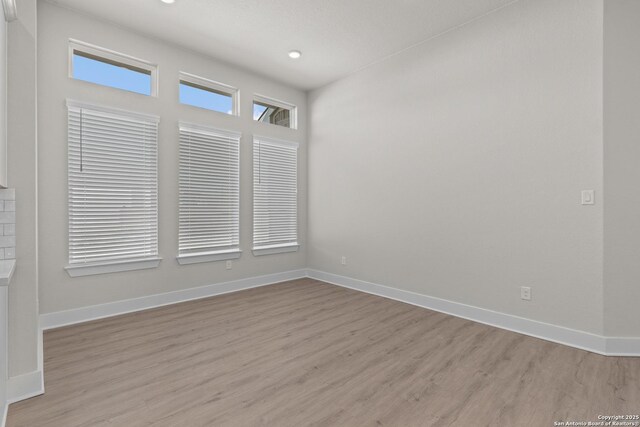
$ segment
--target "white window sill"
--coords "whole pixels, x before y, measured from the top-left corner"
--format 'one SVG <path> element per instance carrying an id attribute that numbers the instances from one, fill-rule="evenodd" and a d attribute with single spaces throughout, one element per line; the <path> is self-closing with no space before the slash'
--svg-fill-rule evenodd
<path id="1" fill-rule="evenodd" d="M 203 253 L 189 254 L 178 255 L 176 258 L 180 265 L 186 265 L 198 263 L 212 262 L 226 260 L 236 259 L 240 258 L 242 251 L 238 249 L 233 249 L 233 250 L 210 252 Z"/>
<path id="2" fill-rule="evenodd" d="M 76 265 L 70 265 L 64 268 L 71 277 L 79 277 L 91 275 L 105 274 L 110 273 L 146 269 L 157 268 L 162 258 L 157 257 L 155 258 L 150 258 L 130 260 L 113 262 Z"/>
<path id="3" fill-rule="evenodd" d="M 290 243 L 288 244 L 276 245 L 256 247 L 253 248 L 253 252 L 254 256 L 258 256 L 275 254 L 291 252 L 296 252 L 299 248 L 299 243 Z"/>

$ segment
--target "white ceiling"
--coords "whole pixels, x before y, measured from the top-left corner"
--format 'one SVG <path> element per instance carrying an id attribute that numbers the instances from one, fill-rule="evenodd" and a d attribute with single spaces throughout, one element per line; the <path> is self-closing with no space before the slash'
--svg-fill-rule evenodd
<path id="1" fill-rule="evenodd" d="M 507 4 L 514 0 L 178 0 L 172 5 L 167 5 L 158 0 L 56 0 L 51 2 L 85 12 L 153 36 L 180 44 L 205 54 L 254 71 L 302 89 L 313 89 L 338 79 L 396 52 Z M 302 59 L 294 60 L 288 58 L 287 53 L 293 49 L 302 50 Z"/>

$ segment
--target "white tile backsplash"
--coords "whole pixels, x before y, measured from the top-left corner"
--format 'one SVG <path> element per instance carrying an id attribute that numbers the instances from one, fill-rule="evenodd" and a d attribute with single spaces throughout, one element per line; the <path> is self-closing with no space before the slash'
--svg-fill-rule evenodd
<path id="1" fill-rule="evenodd" d="M 15 224 L 15 212 L 0 212 L 0 224 Z"/>
<path id="2" fill-rule="evenodd" d="M 7 247 L 11 247 L 15 246 L 15 236 L 0 236 L 0 247 L 6 248 Z"/>
<path id="3" fill-rule="evenodd" d="M 15 221 L 16 214 L 15 213 L 16 206 L 15 199 L 15 189 L 0 189 L 0 260 L 9 259 L 15 259 L 15 247 L 16 243 L 15 230 L 16 230 Z"/>
<path id="4" fill-rule="evenodd" d="M 15 189 L 0 189 L 0 200 L 15 200 Z"/>
<path id="5" fill-rule="evenodd" d="M 5 236 L 14 236 L 15 234 L 15 224 L 4 224 L 3 229 L 3 233 L 1 233 Z"/>

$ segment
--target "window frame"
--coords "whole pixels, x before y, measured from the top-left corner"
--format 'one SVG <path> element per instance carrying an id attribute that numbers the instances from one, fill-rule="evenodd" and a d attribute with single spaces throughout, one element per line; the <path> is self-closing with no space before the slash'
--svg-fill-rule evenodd
<path id="1" fill-rule="evenodd" d="M 158 69 L 158 65 L 129 55 L 74 39 L 69 39 L 68 48 L 68 61 L 69 77 L 73 80 L 121 91 L 133 93 L 144 96 L 158 97 L 159 88 Z M 80 79 L 74 78 L 74 56 L 76 51 L 84 53 L 86 57 L 95 60 L 116 65 L 123 66 L 133 71 L 149 73 L 151 81 L 150 95 L 137 92 Z"/>
<path id="2" fill-rule="evenodd" d="M 293 104 L 258 94 L 254 94 L 252 104 L 252 121 L 257 123 L 261 123 L 265 125 L 275 126 L 279 128 L 298 130 L 298 121 L 297 106 Z M 271 105 L 275 107 L 282 108 L 289 110 L 290 118 L 290 125 L 291 126 L 287 127 L 265 122 L 262 122 L 258 120 L 253 118 L 253 110 L 255 102 L 259 103 Z"/>
<path id="3" fill-rule="evenodd" d="M 190 73 L 179 71 L 178 88 L 180 90 L 179 86 L 184 82 L 188 85 L 203 90 L 208 91 L 222 95 L 230 96 L 232 100 L 232 105 L 231 114 L 190 104 L 180 102 L 180 96 L 178 91 L 178 104 L 220 114 L 226 117 L 239 117 L 240 113 L 240 98 L 239 89 L 233 86 L 212 80 Z"/>
<path id="4" fill-rule="evenodd" d="M 158 135 L 156 129 L 156 161 L 155 165 L 156 181 L 155 185 L 156 191 L 156 225 L 157 229 L 156 254 L 149 257 L 135 258 L 83 263 L 71 263 L 68 259 L 68 264 L 64 267 L 70 277 L 80 277 L 84 276 L 136 270 L 155 268 L 159 266 L 161 259 L 159 249 L 159 208 L 158 179 Z M 68 111 L 72 109 L 90 109 L 96 112 L 101 113 L 120 115 L 131 119 L 144 120 L 155 123 L 157 127 L 160 120 L 158 116 L 94 104 L 67 99 L 66 104 Z M 70 247 L 70 212 L 71 202 L 69 194 L 71 184 L 69 181 L 69 166 L 67 166 L 67 255 L 69 255 Z M 71 155 L 67 152 L 67 163 Z M 67 134 L 67 145 L 70 137 L 71 136 Z M 67 125 L 68 127 L 69 116 L 67 116 Z"/>
<path id="5" fill-rule="evenodd" d="M 252 168 L 253 173 L 252 178 L 252 251 L 254 256 L 258 256 L 285 253 L 298 251 L 300 246 L 300 226 L 299 217 L 300 213 L 299 204 L 299 160 L 299 148 L 300 144 L 298 142 L 279 139 L 257 135 L 253 135 L 252 146 L 252 157 L 253 161 Z M 295 204 L 296 214 L 295 218 L 296 226 L 296 238 L 295 242 L 280 243 L 267 245 L 257 246 L 255 240 L 256 203 L 255 199 L 256 195 L 255 182 L 255 164 L 256 156 L 255 151 L 256 143 L 262 143 L 293 148 L 296 152 L 295 175 L 296 191 Z"/>

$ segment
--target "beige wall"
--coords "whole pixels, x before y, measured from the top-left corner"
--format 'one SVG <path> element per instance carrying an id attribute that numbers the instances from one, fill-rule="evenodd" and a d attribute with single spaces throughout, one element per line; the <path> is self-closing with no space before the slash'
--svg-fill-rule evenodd
<path id="1" fill-rule="evenodd" d="M 593 188 L 599 197 L 602 193 L 602 96 L 603 0 L 523 0 L 394 56 L 310 94 L 309 179 L 309 266 L 320 270 L 593 333 L 602 333 L 603 207 L 601 198 L 595 206 L 581 206 L 580 191 Z M 520 286 L 531 286 L 533 298 L 529 303 L 520 299 Z M 339 264 L 342 255 L 347 256 L 347 266 Z"/>
<path id="2" fill-rule="evenodd" d="M 39 121 L 40 141 L 39 159 L 40 255 L 40 295 L 41 313 L 48 313 L 183 289 L 237 279 L 302 268 L 306 265 L 306 100 L 306 94 L 250 73 L 188 51 L 58 7 L 41 1 L 39 5 Z M 159 268 L 153 269 L 76 278 L 70 278 L 63 268 L 67 265 L 67 124 L 65 102 L 66 98 L 157 115 L 161 117 L 159 132 L 159 244 L 162 261 Z M 178 217 L 178 145 L 177 124 L 180 120 L 240 131 L 244 134 L 241 143 L 241 241 L 242 257 L 234 262 L 233 269 L 228 271 L 223 262 L 217 262 L 180 266 L 176 260 L 178 237 L 177 223 Z M 251 146 L 253 133 L 299 142 L 299 222 L 301 251 L 294 253 L 254 257 L 251 252 Z M 76 39 L 124 53 L 159 64 L 160 83 L 158 99 L 68 79 L 68 38 Z M 184 71 L 235 86 L 240 89 L 241 117 L 232 117 L 178 104 L 178 71 Z M 252 93 L 259 93 L 296 104 L 299 108 L 299 131 L 252 122 Z"/>
<path id="3" fill-rule="evenodd" d="M 638 46 L 640 39 L 640 3 L 636 0 L 606 0 L 604 8 L 604 178 L 605 198 L 604 223 L 604 286 L 605 334 L 612 336 L 640 336 L 640 312 L 638 305 L 640 298 L 640 193 L 638 189 L 640 185 L 640 50 Z"/>
<path id="4" fill-rule="evenodd" d="M 15 376 L 38 370 L 38 352 L 40 340 L 38 334 L 38 271 L 37 232 L 38 228 L 37 215 L 37 139 L 36 66 L 36 0 L 17 0 L 18 20 L 8 24 L 8 110 L 7 158 L 8 186 L 16 189 L 16 270 L 9 287 L 9 375 Z"/>

